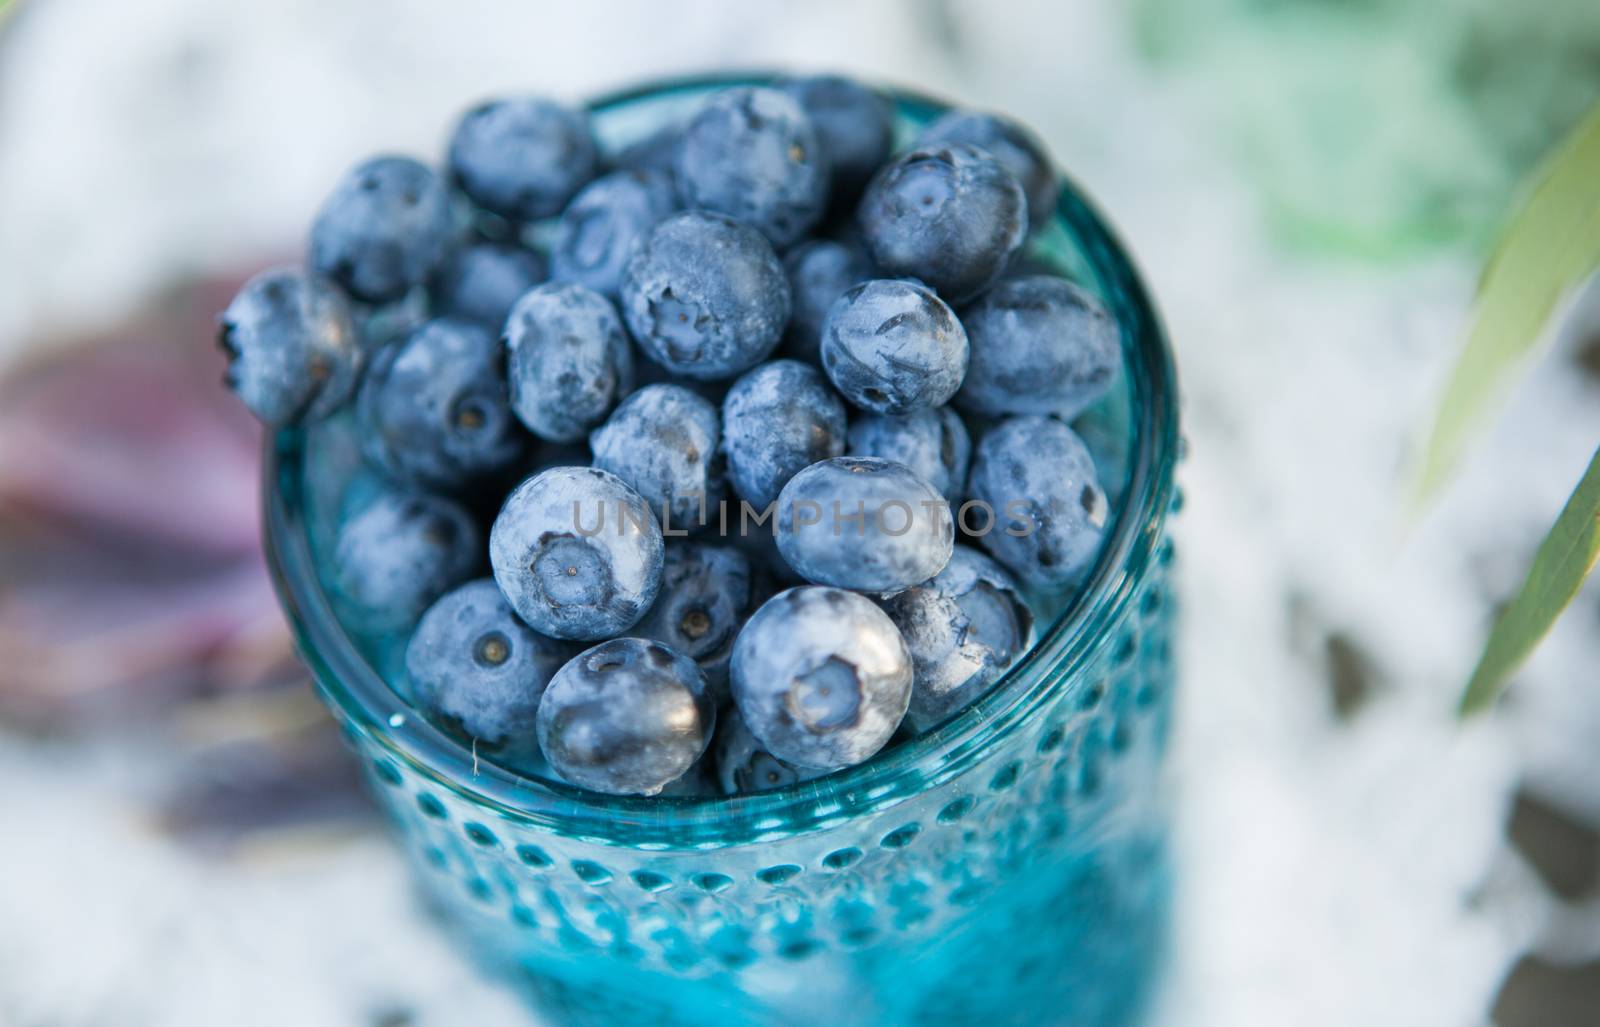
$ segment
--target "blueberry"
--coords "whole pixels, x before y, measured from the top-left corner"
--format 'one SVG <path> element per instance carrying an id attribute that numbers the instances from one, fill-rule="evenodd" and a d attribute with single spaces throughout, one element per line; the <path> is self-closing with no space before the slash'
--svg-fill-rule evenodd
<path id="1" fill-rule="evenodd" d="M 893 142 L 893 106 L 885 96 L 851 79 L 835 75 L 821 75 L 788 80 L 781 88 L 798 102 L 814 126 L 831 174 L 830 194 L 835 204 L 853 203 L 878 167 L 888 158 Z"/>
<path id="2" fill-rule="evenodd" d="M 828 312 L 836 301 L 852 286 L 875 276 L 870 259 L 859 245 L 826 239 L 813 239 L 796 246 L 785 255 L 784 264 L 790 284 L 793 310 L 786 335 L 786 352 L 797 358 L 820 364 L 822 326 Z"/>
<path id="3" fill-rule="evenodd" d="M 885 609 L 902 634 L 912 658 L 915 674 L 907 720 L 914 729 L 925 732 L 982 695 L 1025 650 L 1034 618 L 1011 578 L 996 561 L 966 546 L 956 546 L 949 563 L 935 578 L 886 600 Z"/>
<path id="4" fill-rule="evenodd" d="M 439 319 L 426 322 L 405 340 L 386 347 L 374 359 L 358 394 L 357 414 L 368 459 L 396 479 L 434 488 L 454 489 L 511 467 L 525 454 L 526 435 L 511 413 L 497 338 L 485 327 L 466 321 Z"/>
<path id="5" fill-rule="evenodd" d="M 959 390 L 969 362 L 967 334 L 952 310 L 929 289 L 909 281 L 878 279 L 852 286 L 832 307 L 825 320 L 821 338 L 821 356 L 824 369 L 838 390 L 856 406 L 881 414 L 901 415 L 941 406 Z"/>
<path id="6" fill-rule="evenodd" d="M 678 153 L 678 184 L 686 205 L 726 214 L 760 231 L 775 247 L 785 248 L 799 238 L 821 217 L 827 198 L 828 174 L 824 153 L 810 118 L 793 98 L 769 87 L 738 87 L 713 94 L 687 124 Z"/>
<path id="7" fill-rule="evenodd" d="M 953 504 L 959 504 L 964 497 L 971 450 L 969 434 L 960 416 L 946 406 L 902 416 L 864 415 L 853 420 L 848 433 L 848 453 L 853 456 L 876 457 L 904 464 L 931 484 Z"/>
<path id="8" fill-rule="evenodd" d="M 524 482 L 511 492 L 490 530 L 489 555 L 495 578 L 516 612 L 534 629 L 556 638 L 594 640 L 614 635 L 634 625 L 655 601 L 660 586 L 664 544 L 654 516 L 639 495 L 611 473 L 595 468 L 564 467 L 544 470 Z"/>
<path id="9" fill-rule="evenodd" d="M 979 532 L 982 545 L 1024 583 L 1045 589 L 1075 584 L 1092 564 L 1100 548 L 1109 517 L 1107 498 L 1098 483 L 1091 454 L 1078 436 L 1061 421 L 1041 416 L 1018 416 L 1003 421 L 983 436 L 974 453 L 968 487 L 969 500 L 987 504 L 996 516 L 991 529 Z M 969 527 L 983 529 L 983 514 L 975 512 L 966 520 Z"/>
<path id="10" fill-rule="evenodd" d="M 392 300 L 427 280 L 446 254 L 453 228 L 448 193 L 436 174 L 421 163 L 407 157 L 383 156 L 361 163 L 344 176 L 321 207 L 310 230 L 310 268 L 334 280 L 352 296 L 365 302 L 380 303 Z"/>
<path id="11" fill-rule="evenodd" d="M 661 589 L 653 606 L 631 630 L 636 637 L 659 640 L 698 662 L 718 702 L 726 698 L 728 665 L 735 638 L 753 604 L 755 590 L 750 563 L 742 552 L 729 547 L 677 542 L 666 547 Z"/>
<path id="12" fill-rule="evenodd" d="M 792 477 L 778 499 L 778 548 L 793 570 L 814 583 L 880 594 L 891 594 L 935 576 L 949 562 L 954 540 L 954 526 L 949 504 L 936 488 L 902 464 L 874 458 L 839 457 L 811 465 Z"/>
<path id="13" fill-rule="evenodd" d="M 792 766 L 776 758 L 750 733 L 736 707 L 727 707 L 719 714 L 718 726 L 711 748 L 718 786 L 724 795 L 747 794 L 781 787 L 796 782 L 810 780 L 823 775 L 825 771 Z"/>
<path id="14" fill-rule="evenodd" d="M 896 731 L 907 709 L 913 677 L 911 658 L 897 628 L 883 611 L 862 595 L 833 588 L 799 587 L 777 594 L 754 614 L 736 640 L 731 667 L 732 695 L 746 727 L 768 752 L 789 765 L 817 770 L 832 770 L 860 763 L 878 751 Z"/>
<path id="15" fill-rule="evenodd" d="M 621 170 L 596 179 L 578 193 L 560 216 L 551 247 L 552 274 L 557 280 L 576 282 L 615 299 L 619 292 L 625 264 L 656 224 L 677 209 L 672 179 L 661 172 Z"/>
<path id="16" fill-rule="evenodd" d="M 776 360 L 752 370 L 736 381 L 723 401 L 723 446 L 726 457 L 728 476 L 738 494 L 759 512 L 776 501 L 784 485 L 800 470 L 820 460 L 841 455 L 845 447 L 846 408 L 818 369 L 792 360 Z"/>
<path id="17" fill-rule="evenodd" d="M 1062 278 L 1047 274 L 1004 279 L 961 313 L 973 347 L 967 376 L 956 402 L 964 408 L 984 415 L 1052 414 L 1068 420 L 1088 408 L 1109 390 L 1122 361 L 1118 326 L 1106 309 L 1087 292 Z"/>
<path id="18" fill-rule="evenodd" d="M 627 337 L 613 305 L 598 293 L 581 285 L 551 283 L 537 287 L 517 301 L 506 322 L 507 372 L 513 411 L 534 434 L 550 442 L 575 442 L 605 418 L 611 407 L 632 388 L 633 360 Z"/>
<path id="19" fill-rule="evenodd" d="M 782 265 L 762 235 L 726 216 L 705 211 L 690 211 L 668 217 L 659 223 L 626 265 L 621 291 L 621 306 L 634 337 L 652 359 L 674 373 L 701 381 L 734 376 L 768 357 L 780 339 L 790 312 L 790 293 Z"/>
<path id="20" fill-rule="evenodd" d="M 222 314 L 219 343 L 229 359 L 224 381 L 262 422 L 273 428 L 304 419 L 317 420 L 327 416 L 347 401 L 360 376 L 364 353 L 345 298 L 327 282 L 284 267 L 262 272 L 247 281 Z"/>
<path id="21" fill-rule="evenodd" d="M 1036 226 L 1048 220 L 1054 212 L 1059 188 L 1056 174 L 1044 145 L 1033 132 L 1011 119 L 991 114 L 966 111 L 951 111 L 928 125 L 918 137 L 918 146 L 946 143 L 962 143 L 979 147 L 992 155 L 1010 170 L 1024 188 L 1031 222 Z"/>
<path id="22" fill-rule="evenodd" d="M 542 98 L 491 100 L 468 111 L 459 122 L 449 145 L 448 161 L 454 181 L 478 206 L 517 223 L 557 215 L 570 198 L 597 173 L 598 152 L 585 114 Z"/>
<path id="23" fill-rule="evenodd" d="M 986 152 L 964 144 L 938 144 L 916 148 L 885 165 L 869 184 L 858 211 L 858 221 L 871 256 L 888 275 L 915 277 L 939 293 L 949 303 L 961 303 L 979 294 L 999 278 L 1020 248 L 1027 232 L 1027 205 L 1021 185 L 1006 167 Z"/>
<path id="24" fill-rule="evenodd" d="M 640 389 L 624 400 L 590 439 L 594 465 L 614 474 L 636 491 L 662 519 L 664 529 L 687 532 L 707 523 L 722 491 L 721 436 L 717 409 L 707 400 L 681 385 L 655 384 Z"/>
<path id="25" fill-rule="evenodd" d="M 688 772 L 706 749 L 715 726 L 716 709 L 708 696 L 704 679 L 694 661 L 659 642 L 633 638 L 619 638 L 599 644 L 569 661 L 552 678 L 540 704 L 537 721 L 539 743 L 549 764 L 563 780 L 590 790 L 612 794 L 656 794 Z"/>
<path id="26" fill-rule="evenodd" d="M 331 568 L 331 590 L 341 620 L 356 631 L 375 634 L 407 629 L 442 594 L 471 577 L 480 564 L 480 533 L 465 509 L 452 501 L 422 492 L 383 484 L 365 496 L 337 528 Z"/>
<path id="27" fill-rule="evenodd" d="M 433 721 L 472 742 L 474 753 L 489 756 L 514 769 L 535 770 L 540 766 L 535 723 L 540 699 L 552 675 L 575 654 L 571 645 L 535 633 L 517 618 L 491 578 L 468 582 L 443 596 L 423 614 L 405 650 L 405 667 L 413 698 Z"/>
<path id="28" fill-rule="evenodd" d="M 436 314 L 479 322 L 498 334 L 515 300 L 547 277 L 546 261 L 539 253 L 519 246 L 487 242 L 461 247 L 445 260 L 432 281 L 433 309 Z"/>
<path id="29" fill-rule="evenodd" d="M 656 128 L 646 135 L 627 145 L 613 155 L 609 162 L 612 167 L 621 170 L 662 172 L 670 178 L 676 175 L 678 153 L 683 135 L 684 125 L 676 121 L 670 121 Z"/>

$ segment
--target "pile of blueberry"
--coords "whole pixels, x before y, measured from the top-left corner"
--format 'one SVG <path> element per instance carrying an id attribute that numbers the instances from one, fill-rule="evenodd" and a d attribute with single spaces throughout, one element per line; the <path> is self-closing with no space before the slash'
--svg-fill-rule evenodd
<path id="1" fill-rule="evenodd" d="M 1110 514 L 1090 450 L 1069 424 L 1108 392 L 1121 366 L 1118 326 L 1093 296 L 1024 256 L 1024 243 L 1051 216 L 1059 183 L 1034 135 L 1005 117 L 956 111 L 936 120 L 897 153 L 891 101 L 852 80 L 827 75 L 717 91 L 689 116 L 614 154 L 601 153 L 585 113 L 542 99 L 497 99 L 466 112 L 449 142 L 444 174 L 405 156 L 379 156 L 354 167 L 323 204 L 311 229 L 307 269 L 271 269 L 248 282 L 222 316 L 229 384 L 268 426 L 347 420 L 376 485 L 350 491 L 325 562 L 330 595 L 351 631 L 405 637 L 402 691 L 435 722 L 502 766 L 607 793 L 683 795 L 754 792 L 863 762 L 894 740 L 933 728 L 982 694 L 1032 643 L 1030 599 L 1075 589 L 1096 557 Z"/>

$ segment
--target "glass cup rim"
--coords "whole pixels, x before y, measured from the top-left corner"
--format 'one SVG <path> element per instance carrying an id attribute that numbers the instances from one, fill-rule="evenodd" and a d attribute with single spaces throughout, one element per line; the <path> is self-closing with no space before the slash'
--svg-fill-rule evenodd
<path id="1" fill-rule="evenodd" d="M 886 809 L 966 771 L 1063 687 L 1085 687 L 1085 670 L 1113 629 L 1122 622 L 1152 566 L 1172 499 L 1179 453 L 1176 371 L 1164 327 L 1128 252 L 1076 183 L 1063 173 L 1056 214 L 1071 230 L 1104 292 L 1126 300 L 1118 322 L 1131 321 L 1135 337 L 1124 349 L 1131 388 L 1135 441 L 1120 514 L 1080 595 L 983 697 L 941 726 L 895 746 L 862 764 L 816 779 L 742 796 L 688 797 L 609 796 L 521 775 L 475 757 L 469 748 L 432 725 L 383 680 L 339 623 L 317 576 L 301 511 L 280 486 L 285 460 L 298 460 L 290 432 L 268 433 L 264 445 L 262 496 L 265 549 L 275 586 L 300 654 L 311 670 L 324 699 L 344 717 L 346 731 L 364 734 L 409 771 L 503 819 L 601 843 L 648 849 L 711 849 L 819 831 Z M 721 87 L 769 83 L 781 77 L 773 73 L 742 72 L 657 80 L 602 95 L 585 105 L 596 113 L 638 101 Z M 902 111 L 925 120 L 954 106 L 901 89 L 883 89 Z"/>

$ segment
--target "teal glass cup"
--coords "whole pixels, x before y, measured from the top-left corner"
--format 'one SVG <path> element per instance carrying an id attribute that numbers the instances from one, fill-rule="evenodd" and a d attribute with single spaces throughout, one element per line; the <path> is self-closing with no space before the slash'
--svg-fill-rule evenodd
<path id="1" fill-rule="evenodd" d="M 363 765 L 432 906 L 484 965 L 517 981 L 547 1021 L 562 1024 L 986 1024 L 1119 1025 L 1138 1021 L 1162 966 L 1170 888 L 1163 758 L 1175 682 L 1168 515 L 1175 505 L 1174 471 L 1180 451 L 1174 370 L 1162 327 L 1127 255 L 1081 192 L 1066 184 L 1054 220 L 1037 232 L 1032 252 L 1099 296 L 1119 321 L 1126 367 L 1112 395 L 1075 424 L 1095 450 L 1115 515 L 1100 559 L 1077 596 L 1044 609 L 1037 644 L 982 699 L 935 730 L 893 746 L 861 766 L 768 792 L 728 798 L 612 797 L 518 775 L 484 760 L 418 715 L 389 683 L 397 640 L 357 639 L 339 623 L 319 575 L 329 502 L 358 472 L 351 451 L 291 428 L 267 443 L 265 527 L 270 560 L 300 651 Z M 688 109 L 711 90 L 759 76 L 667 82 L 594 103 L 595 131 L 610 148 L 637 139 Z M 909 135 L 945 108 L 926 99 L 896 94 L 901 134 Z"/>

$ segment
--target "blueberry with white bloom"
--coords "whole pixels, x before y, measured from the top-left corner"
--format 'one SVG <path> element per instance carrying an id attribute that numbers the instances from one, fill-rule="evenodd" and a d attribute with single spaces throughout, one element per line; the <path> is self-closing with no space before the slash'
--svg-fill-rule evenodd
<path id="1" fill-rule="evenodd" d="M 511 411 L 497 338 L 484 326 L 463 320 L 439 319 L 426 322 L 404 340 L 389 345 L 375 357 L 358 394 L 357 413 L 365 452 L 375 465 L 397 479 L 435 488 L 453 489 L 509 468 L 525 454 L 527 437 Z"/>
<path id="2" fill-rule="evenodd" d="M 747 729 L 773 757 L 796 767 L 826 771 L 858 764 L 879 751 L 900 726 L 910 698 L 913 670 L 908 648 L 890 618 L 867 598 L 841 589 L 809 586 L 786 590 L 769 600 L 750 619 L 736 641 L 731 667 L 732 695 Z"/>
<path id="3" fill-rule="evenodd" d="M 539 744 L 550 766 L 563 780 L 590 790 L 611 794 L 655 795 L 690 771 L 707 748 L 715 726 L 716 711 L 697 663 L 658 641 L 622 637 L 597 645 L 567 662 L 550 681 L 539 706 L 537 725 Z"/>
<path id="4" fill-rule="evenodd" d="M 820 218 L 827 200 L 828 172 L 824 152 L 810 118 L 796 100 L 773 88 L 740 86 L 713 94 L 687 124 L 678 152 L 677 179 L 686 206 L 715 211 L 733 217 L 762 233 L 776 247 L 783 249 L 801 237 Z"/>
<path id="5" fill-rule="evenodd" d="M 551 677 L 575 654 L 572 645 L 536 633 L 517 618 L 492 579 L 483 577 L 458 587 L 435 602 L 422 617 L 405 649 L 405 668 L 413 699 L 434 722 L 471 741 L 474 751 L 515 769 L 535 770 L 540 765 L 535 722 L 540 700 Z"/>
<path id="6" fill-rule="evenodd" d="M 793 360 L 776 360 L 750 371 L 733 384 L 723 401 L 723 444 L 729 479 L 738 495 L 759 512 L 776 501 L 784 485 L 804 467 L 844 453 L 847 424 L 845 407 L 818 369 Z"/>
<path id="7" fill-rule="evenodd" d="M 885 164 L 868 186 L 856 215 L 865 241 L 876 264 L 888 275 L 915 277 L 951 303 L 962 303 L 984 291 L 1004 273 L 1028 233 L 1027 204 L 1021 184 L 1003 164 L 984 151 L 965 144 L 953 143 L 919 147 Z"/>
<path id="8" fill-rule="evenodd" d="M 1009 418 L 982 436 L 973 456 L 968 488 L 969 500 L 985 503 L 996 514 L 992 529 L 981 533 L 980 544 L 1026 585 L 1049 589 L 1077 584 L 1099 553 L 1109 518 L 1108 501 L 1098 482 L 1092 456 L 1082 440 L 1065 424 L 1052 418 L 1031 415 Z M 975 512 L 969 518 L 972 528 L 983 529 L 983 515 Z"/>
<path id="9" fill-rule="evenodd" d="M 819 75 L 792 79 L 783 83 L 782 89 L 798 102 L 813 124 L 830 170 L 831 184 L 830 193 L 835 206 L 854 202 L 873 173 L 888 158 L 893 142 L 893 107 L 886 96 L 852 79 L 835 75 Z"/>
<path id="10" fill-rule="evenodd" d="M 331 278 L 356 300 L 380 304 L 400 297 L 411 288 L 425 282 L 446 255 L 453 228 L 448 194 L 436 173 L 416 160 L 398 156 L 382 156 L 361 163 L 345 175 L 318 211 L 310 233 L 309 263 L 313 271 Z"/>
<path id="11" fill-rule="evenodd" d="M 458 123 L 449 145 L 448 161 L 454 181 L 477 205 L 516 223 L 557 215 L 579 189 L 595 176 L 598 166 L 598 152 L 585 114 L 540 97 L 488 101 L 469 110 Z"/>
<path id="12" fill-rule="evenodd" d="M 711 748 L 717 783 L 722 794 L 731 795 L 748 794 L 772 789 L 822 776 L 826 771 L 791 766 L 772 755 L 749 731 L 735 705 L 722 710 Z"/>
<path id="13" fill-rule="evenodd" d="M 840 393 L 859 408 L 882 414 L 901 415 L 942 406 L 960 387 L 967 370 L 969 354 L 968 335 L 954 313 L 934 292 L 916 283 L 902 280 L 877 279 L 852 286 L 828 311 L 821 337 L 821 356 L 824 369 Z"/>
<path id="14" fill-rule="evenodd" d="M 1069 420 L 1097 402 L 1111 387 L 1121 363 L 1120 336 L 1115 319 L 1091 294 L 1061 277 L 1037 274 L 1005 279 L 961 312 L 973 349 L 967 375 L 955 402 L 965 409 L 991 416 L 1014 414 L 1050 414 Z"/>
<path id="15" fill-rule="evenodd" d="M 866 414 L 853 419 L 848 432 L 848 453 L 853 456 L 876 457 L 904 464 L 935 487 L 953 504 L 959 504 L 964 497 L 971 450 L 969 433 L 961 417 L 947 406 L 900 416 Z"/>
<path id="16" fill-rule="evenodd" d="M 928 125 L 918 137 L 918 146 L 942 143 L 966 143 L 985 150 L 1010 169 L 1022 186 L 1026 195 L 1030 220 L 1035 227 L 1048 220 L 1054 212 L 1059 189 L 1057 176 L 1046 148 L 1032 131 L 1012 119 L 992 114 L 968 111 L 951 111 Z"/>
<path id="17" fill-rule="evenodd" d="M 875 458 L 839 457 L 805 467 L 788 482 L 778 499 L 778 547 L 787 563 L 809 582 L 878 594 L 892 594 L 937 575 L 949 561 L 954 542 L 954 525 L 949 503 L 929 482 L 901 464 Z"/>
<path id="18" fill-rule="evenodd" d="M 495 579 L 517 614 L 537 631 L 561 639 L 594 640 L 615 635 L 633 626 L 655 601 L 660 587 L 663 561 L 663 539 L 655 518 L 641 497 L 613 474 L 596 468 L 558 467 L 539 472 L 512 491 L 491 527 L 488 552 Z"/>
<path id="19" fill-rule="evenodd" d="M 957 546 L 944 570 L 929 581 L 909 589 L 884 602 L 886 611 L 900 630 L 913 660 L 915 677 L 907 719 L 913 729 L 925 732 L 985 693 L 998 677 L 1024 652 L 1033 623 L 1032 613 L 1009 574 L 994 560 L 967 546 Z"/>
<path id="20" fill-rule="evenodd" d="M 785 338 L 786 353 L 799 359 L 820 363 L 821 335 L 824 321 L 833 304 L 852 286 L 874 277 L 874 268 L 864 250 L 852 241 L 837 241 L 829 239 L 812 239 L 793 248 L 785 255 L 784 262 L 792 294 L 792 312 Z"/>
<path id="21" fill-rule="evenodd" d="M 689 532 L 709 522 L 723 487 L 720 420 L 716 406 L 683 385 L 655 384 L 643 387 L 626 398 L 590 437 L 594 465 L 614 474 L 638 492 L 663 521 L 663 528 Z"/>
<path id="22" fill-rule="evenodd" d="M 224 381 L 262 422 L 271 427 L 326 417 L 346 402 L 359 379 L 363 361 L 363 350 L 345 297 L 328 282 L 286 267 L 263 271 L 246 282 L 221 316 L 219 344 L 229 359 Z"/>
<path id="23" fill-rule="evenodd" d="M 783 267 L 765 238 L 752 229 L 724 215 L 698 209 L 673 215 L 659 223 L 626 265 L 621 290 L 621 307 L 634 337 L 652 360 L 677 375 L 706 381 L 732 377 L 765 359 L 778 344 L 790 313 L 790 291 Z"/>
<path id="24" fill-rule="evenodd" d="M 618 294 L 626 263 L 657 223 L 677 209 L 673 180 L 667 173 L 643 170 L 620 170 L 600 177 L 583 188 L 568 205 L 558 221 L 551 247 L 552 276 L 557 280 L 576 282 L 615 299 Z"/>
<path id="25" fill-rule="evenodd" d="M 512 306 L 520 296 L 547 278 L 546 259 L 535 251 L 519 246 L 489 242 L 483 242 L 461 247 L 448 256 L 435 275 L 432 283 L 433 309 L 436 315 L 453 317 L 481 323 L 496 333 L 500 331 Z"/>
<path id="26" fill-rule="evenodd" d="M 418 491 L 384 485 L 364 497 L 337 528 L 330 573 L 332 597 L 344 623 L 361 632 L 384 633 L 408 629 L 439 596 L 472 577 L 481 563 L 481 534 L 465 509 L 448 499 Z"/>
<path id="27" fill-rule="evenodd" d="M 585 436 L 632 387 L 633 359 L 627 336 L 611 302 L 597 292 L 577 284 L 549 283 L 535 288 L 517 301 L 506 321 L 507 376 L 513 410 L 531 432 L 550 442 L 574 442 Z"/>
<path id="28" fill-rule="evenodd" d="M 655 603 L 631 631 L 634 636 L 659 640 L 698 662 L 717 700 L 726 699 L 728 666 L 734 640 L 752 606 L 755 593 L 751 565 L 743 553 L 732 547 L 676 542 L 666 547 L 661 588 Z"/>

